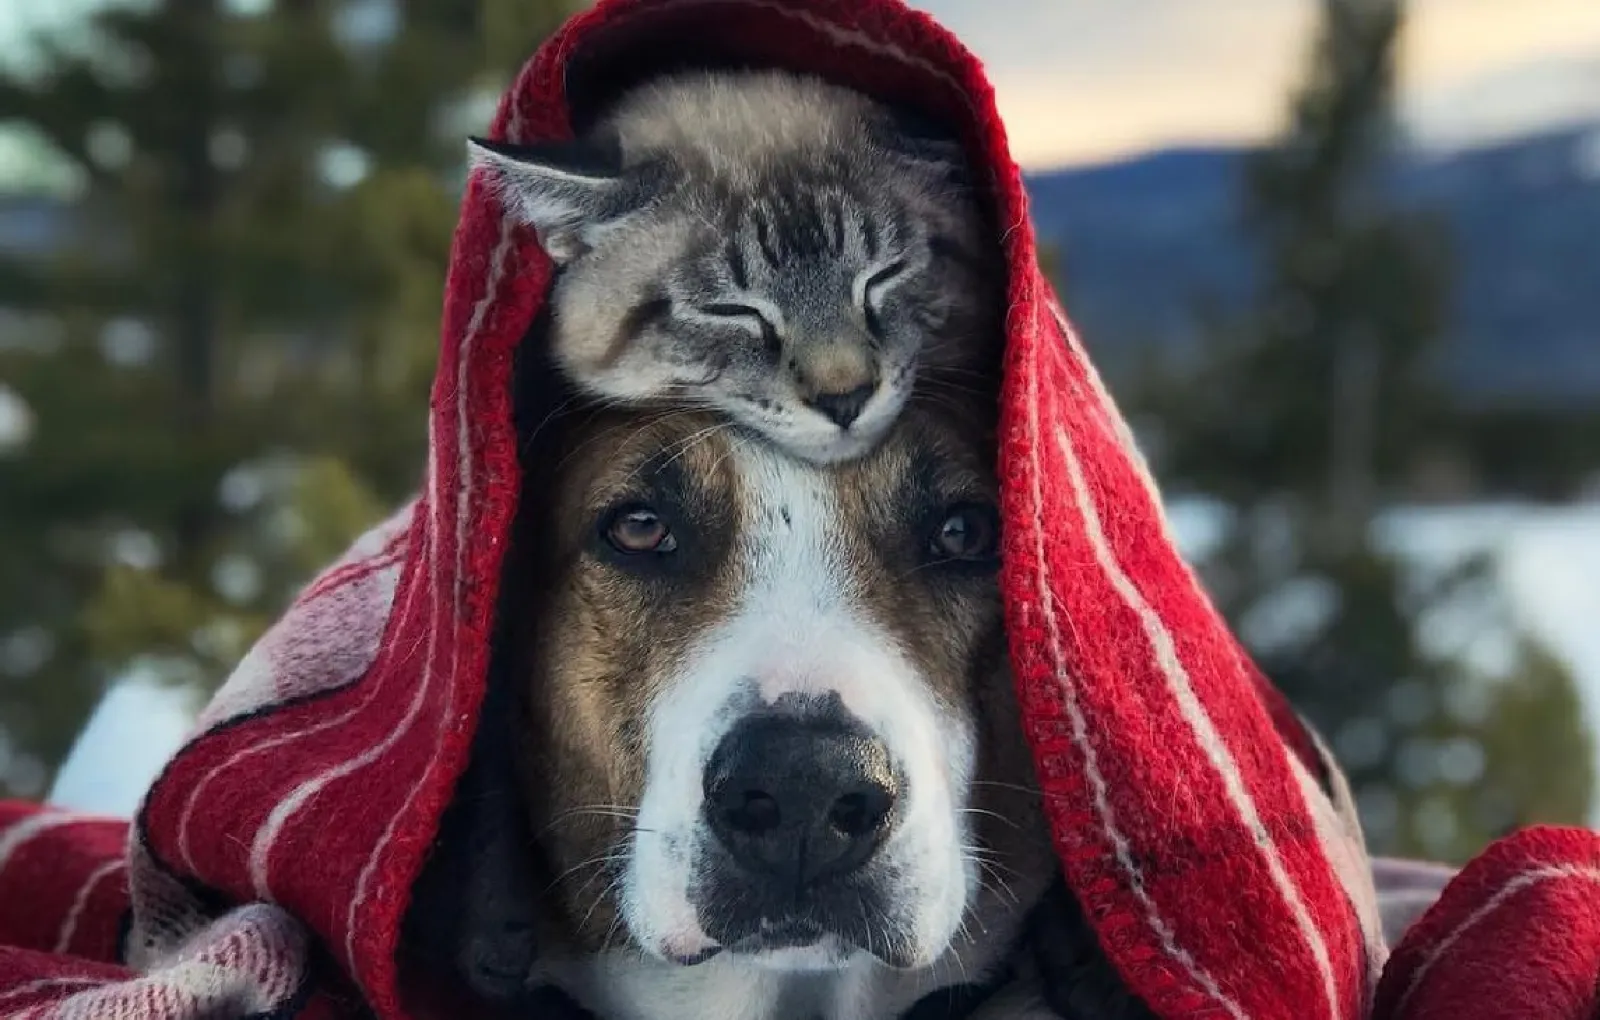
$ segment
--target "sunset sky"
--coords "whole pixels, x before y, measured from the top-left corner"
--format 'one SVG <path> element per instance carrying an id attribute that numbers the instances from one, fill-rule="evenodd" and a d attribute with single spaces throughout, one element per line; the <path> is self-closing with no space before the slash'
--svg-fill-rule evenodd
<path id="1" fill-rule="evenodd" d="M 1318 4 L 1313 0 L 918 0 L 987 60 L 1018 155 L 1032 166 L 1092 162 L 1171 144 L 1250 140 L 1269 134 L 1280 118 L 1285 92 L 1301 65 Z M 1600 0 L 1414 0 L 1407 44 L 1403 114 L 1424 142 L 1453 145 L 1585 118 L 1600 118 Z M 16 52 L 29 26 L 65 23 L 96 0 L 0 0 L 0 53 Z M 258 8 L 271 0 L 234 0 Z"/>
<path id="2" fill-rule="evenodd" d="M 1312 0 L 920 0 L 917 5 L 936 15 L 987 61 L 1018 155 L 1033 165 L 1091 161 L 1174 143 L 1250 140 L 1266 134 L 1279 122 L 1286 92 L 1302 66 L 1319 6 Z M 1600 118 L 1600 3 L 1595 0 L 1414 0 L 1405 51 L 1403 115 L 1424 142 L 1456 144 L 1584 117 Z"/>

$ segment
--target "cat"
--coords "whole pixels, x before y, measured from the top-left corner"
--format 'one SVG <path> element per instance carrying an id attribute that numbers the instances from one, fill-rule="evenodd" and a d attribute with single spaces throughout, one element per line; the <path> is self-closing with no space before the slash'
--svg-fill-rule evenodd
<path id="1" fill-rule="evenodd" d="M 998 350 L 1000 254 L 959 142 L 857 92 L 812 77 L 764 71 L 693 73 L 664 78 L 626 94 L 596 128 L 575 142 L 520 146 L 472 138 L 468 150 L 510 215 L 532 228 L 558 269 L 551 297 L 552 351 L 565 376 L 590 397 L 633 403 L 669 402 L 711 407 L 801 459 L 824 464 L 845 461 L 873 448 L 921 380 L 958 387 Z"/>

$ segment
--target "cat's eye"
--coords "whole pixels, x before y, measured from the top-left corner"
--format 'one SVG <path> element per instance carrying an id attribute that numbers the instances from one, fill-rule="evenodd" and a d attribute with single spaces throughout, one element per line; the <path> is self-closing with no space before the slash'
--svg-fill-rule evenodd
<path id="1" fill-rule="evenodd" d="M 735 303 L 710 303 L 699 307 L 701 312 L 712 317 L 760 320 L 765 318 L 761 312 L 752 306 Z"/>
<path id="2" fill-rule="evenodd" d="M 906 270 L 908 264 L 903 260 L 896 260 L 874 272 L 865 282 L 863 286 L 863 296 L 870 300 L 875 290 L 881 287 L 900 275 Z"/>
<path id="3" fill-rule="evenodd" d="M 879 318 L 879 299 L 881 290 L 905 272 L 907 265 L 903 260 L 897 260 L 877 270 L 863 282 L 861 289 L 861 305 L 869 332 L 876 336 L 881 335 L 881 322 Z"/>
<path id="4" fill-rule="evenodd" d="M 713 303 L 700 306 L 699 311 L 703 314 L 716 318 L 738 319 L 747 327 L 752 326 L 759 331 L 768 355 L 775 360 L 781 353 L 781 339 L 776 328 L 763 312 L 752 306 L 735 303 Z"/>

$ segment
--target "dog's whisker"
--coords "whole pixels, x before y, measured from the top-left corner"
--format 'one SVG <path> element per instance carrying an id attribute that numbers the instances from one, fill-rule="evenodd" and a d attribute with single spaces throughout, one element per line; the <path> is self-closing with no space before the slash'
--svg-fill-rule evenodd
<path id="1" fill-rule="evenodd" d="M 586 926 L 596 909 L 611 896 L 622 883 L 624 879 L 619 875 L 601 891 L 585 914 L 579 926 L 580 930 Z M 620 910 L 614 909 L 612 921 L 602 941 L 602 948 L 609 948 L 615 935 L 622 928 L 623 916 Z"/>
<path id="2" fill-rule="evenodd" d="M 980 887 L 994 894 L 1014 907 L 1021 906 L 1020 900 L 1010 885 L 1000 873 L 1002 869 L 1017 873 L 1012 869 L 1008 869 L 994 861 L 975 857 L 968 858 L 979 866 L 981 874 Z"/>
<path id="3" fill-rule="evenodd" d="M 551 828 L 564 822 L 586 818 L 601 817 L 622 820 L 631 820 L 637 817 L 639 809 L 626 805 L 596 804 L 577 806 L 561 811 L 549 819 L 537 838 L 543 838 Z"/>
<path id="4" fill-rule="evenodd" d="M 572 876 L 586 869 L 593 868 L 598 868 L 602 869 L 606 866 L 626 859 L 626 855 L 618 854 L 616 848 L 612 847 L 602 853 L 586 859 L 565 869 L 551 881 L 544 891 L 548 893 Z"/>
<path id="5" fill-rule="evenodd" d="M 993 818 L 1014 829 L 1020 829 L 1021 827 L 1019 823 L 995 811 L 984 809 L 967 807 L 959 810 L 965 814 L 971 814 Z"/>
<path id="6" fill-rule="evenodd" d="M 976 787 L 990 787 L 1028 795 L 1044 799 L 1064 799 L 1063 795 L 1047 793 L 1038 788 L 1008 782 L 989 780 L 980 780 L 974 779 L 971 784 Z"/>

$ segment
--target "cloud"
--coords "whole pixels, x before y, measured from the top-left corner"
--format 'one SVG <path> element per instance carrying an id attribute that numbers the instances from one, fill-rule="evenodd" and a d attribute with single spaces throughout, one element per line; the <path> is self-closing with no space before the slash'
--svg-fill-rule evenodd
<path id="1" fill-rule="evenodd" d="M 986 63 L 1019 160 L 1031 165 L 1091 162 L 1176 143 L 1253 141 L 1271 135 L 1282 123 L 1288 93 L 1301 72 L 1318 15 L 1316 0 L 1141 0 L 1137 3 L 1069 4 L 1054 0 L 1009 0 L 1003 8 L 989 0 L 923 0 L 919 4 L 957 33 Z M 1600 3 L 1586 0 L 1414 0 L 1403 50 L 1402 112 L 1420 136 L 1438 141 L 1479 140 L 1588 116 L 1600 103 L 1600 90 L 1575 70 L 1600 57 Z"/>
<path id="2" fill-rule="evenodd" d="M 951 28 L 986 62 L 1019 159 L 1032 166 L 1095 161 L 1177 143 L 1250 141 L 1269 136 L 1281 123 L 1287 93 L 1301 70 L 1321 0 L 1090 0 L 912 0 Z M 1600 103 L 1600 86 L 1572 69 L 1600 59 L 1600 1 L 1583 0 L 1411 0 L 1402 111 L 1419 136 L 1440 145 L 1476 141 L 1589 116 Z M 27 28 L 66 24 L 104 0 L 0 0 L 0 52 L 15 49 Z"/>
<path id="3" fill-rule="evenodd" d="M 1417 88 L 1435 88 L 1478 78 L 1495 71 L 1541 59 L 1564 60 L 1581 51 L 1600 56 L 1600 5 L 1590 0 L 1523 0 L 1519 4 L 1500 0 L 1413 0 L 1410 26 L 1404 51 L 1408 75 Z"/>
<path id="4" fill-rule="evenodd" d="M 1452 148 L 1576 122 L 1600 121 L 1600 50 L 1571 56 L 1536 60 L 1501 69 L 1471 79 L 1413 91 L 1402 105 L 1403 115 L 1419 144 L 1432 147 Z"/>

